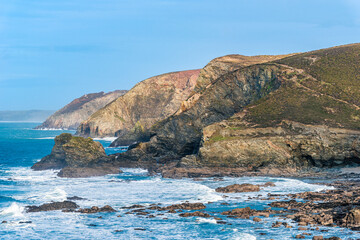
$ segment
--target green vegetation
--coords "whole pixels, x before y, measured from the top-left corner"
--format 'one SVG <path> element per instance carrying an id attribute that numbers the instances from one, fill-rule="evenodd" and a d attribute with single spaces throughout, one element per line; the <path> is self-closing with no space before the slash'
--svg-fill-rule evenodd
<path id="1" fill-rule="evenodd" d="M 251 105 L 247 107 L 248 113 L 245 118 L 245 120 L 261 127 L 269 127 L 279 123 L 283 120 L 291 120 L 306 124 L 323 124 L 334 127 L 343 127 L 353 129 L 360 129 L 360 122 L 355 119 L 360 118 L 360 111 L 356 109 L 353 105 L 342 102 L 325 95 L 318 94 L 314 92 L 301 87 L 294 82 L 284 82 L 281 88 Z"/>
<path id="2" fill-rule="evenodd" d="M 125 122 L 124 118 L 123 118 L 116 113 L 115 112 L 115 117 L 121 121 L 121 122 Z"/>
<path id="3" fill-rule="evenodd" d="M 247 113 L 244 119 L 238 120 L 237 122 L 245 121 L 249 123 L 253 126 L 262 127 L 267 127 L 277 125 L 283 120 L 288 120 L 295 121 L 306 124 L 322 124 L 334 127 L 339 127 L 360 130 L 360 109 L 356 106 L 360 106 L 360 44 L 349 45 L 326 49 L 316 51 L 292 56 L 276 61 L 278 63 L 304 70 L 304 73 L 293 71 L 294 72 L 285 71 L 281 76 L 283 80 L 280 88 L 266 96 L 246 107 Z M 267 92 L 271 89 L 271 82 L 264 87 L 263 92 Z M 235 131 L 238 130 L 236 124 L 227 128 Z M 221 140 L 221 136 L 216 136 L 213 140 Z M 229 118 L 228 123 L 237 120 Z"/>
<path id="4" fill-rule="evenodd" d="M 304 81 L 304 85 L 314 90 L 349 102 L 360 106 L 360 44 L 353 44 L 351 45 L 347 45 L 300 54 L 276 61 L 276 62 L 297 68 L 302 69 L 316 79 L 317 81 L 312 80 Z"/>
<path id="5" fill-rule="evenodd" d="M 206 144 L 211 144 L 215 142 L 223 141 L 227 140 L 236 139 L 236 137 L 229 137 L 223 136 L 219 134 L 214 134 L 207 142 L 206 140 Z"/>

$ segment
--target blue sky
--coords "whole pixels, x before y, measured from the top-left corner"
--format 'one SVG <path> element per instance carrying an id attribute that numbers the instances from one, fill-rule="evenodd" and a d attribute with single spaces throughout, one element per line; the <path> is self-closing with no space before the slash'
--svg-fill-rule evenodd
<path id="1" fill-rule="evenodd" d="M 360 42 L 360 1 L 354 0 L 201 0 L 0 0 L 0 110 L 58 109 L 75 98 L 87 93 L 120 89 L 129 89 L 138 82 L 152 76 L 173 71 L 201 68 L 213 58 L 228 54 L 256 55 L 261 54 L 279 54 L 305 51 L 356 42 Z"/>

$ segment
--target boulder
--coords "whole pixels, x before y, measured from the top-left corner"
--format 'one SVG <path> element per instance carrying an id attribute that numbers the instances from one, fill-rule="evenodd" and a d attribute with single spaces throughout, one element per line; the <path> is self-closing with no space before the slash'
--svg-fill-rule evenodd
<path id="1" fill-rule="evenodd" d="M 346 227 L 360 227 L 360 210 L 359 208 L 355 208 L 355 209 L 350 210 L 347 214 L 344 219 L 344 224 L 345 222 Z"/>

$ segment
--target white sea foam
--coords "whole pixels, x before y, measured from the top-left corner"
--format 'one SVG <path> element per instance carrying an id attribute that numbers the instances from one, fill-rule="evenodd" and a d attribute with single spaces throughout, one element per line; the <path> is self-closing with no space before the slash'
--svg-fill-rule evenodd
<path id="1" fill-rule="evenodd" d="M 40 128 L 38 129 L 33 129 L 31 130 L 42 131 L 63 131 L 67 130 L 76 132 L 74 130 L 70 130 L 66 128 Z"/>
<path id="2" fill-rule="evenodd" d="M 53 139 L 56 137 L 42 137 L 38 138 L 28 138 L 31 139 L 35 139 L 36 141 L 36 139 L 40 140 L 47 139 Z"/>
<path id="3" fill-rule="evenodd" d="M 24 208 L 20 206 L 16 203 L 14 202 L 8 207 L 1 211 L 0 214 L 2 216 L 21 217 L 23 217 L 23 214 Z"/>
<path id="4" fill-rule="evenodd" d="M 2 180 L 6 180 L 11 179 L 17 181 L 39 182 L 41 182 L 51 181 L 55 178 L 58 171 L 58 170 L 54 171 L 54 170 L 34 171 L 28 168 L 22 167 L 18 167 L 20 168 L 12 168 L 11 170 L 7 170 L 5 171 L 6 175 L 1 177 L 0 178 Z"/>
<path id="5" fill-rule="evenodd" d="M 49 201 L 62 201 L 66 200 L 67 196 L 67 194 L 65 190 L 61 187 L 56 187 L 56 188 L 49 192 L 45 194 L 45 196 L 43 198 L 44 200 Z"/>
<path id="6" fill-rule="evenodd" d="M 232 240 L 256 240 L 257 238 L 253 235 L 246 233 L 236 233 L 238 234 L 234 234 L 236 235 L 230 238 Z M 233 229 L 236 230 L 237 230 L 238 229 Z M 234 231 L 236 232 L 238 231 Z"/>
<path id="7" fill-rule="evenodd" d="M 101 138 L 93 138 L 93 140 L 102 141 L 112 142 L 116 140 L 118 138 L 116 137 L 105 137 Z"/>
<path id="8" fill-rule="evenodd" d="M 199 219 L 198 217 L 197 222 L 202 223 L 206 223 L 217 224 L 217 221 L 214 219 L 200 218 Z"/>
<path id="9" fill-rule="evenodd" d="M 276 179 L 278 180 L 275 184 L 277 185 L 274 187 L 270 187 L 266 188 L 266 190 L 274 192 L 274 191 L 280 193 L 285 194 L 290 192 L 293 193 L 308 191 L 312 191 L 316 192 L 326 190 L 334 189 L 334 187 L 330 186 L 314 184 L 307 183 L 300 180 L 294 179 Z"/>
<path id="10" fill-rule="evenodd" d="M 137 168 L 121 168 L 121 169 L 124 173 L 139 174 L 147 174 L 148 172 L 148 170 L 147 169 Z"/>

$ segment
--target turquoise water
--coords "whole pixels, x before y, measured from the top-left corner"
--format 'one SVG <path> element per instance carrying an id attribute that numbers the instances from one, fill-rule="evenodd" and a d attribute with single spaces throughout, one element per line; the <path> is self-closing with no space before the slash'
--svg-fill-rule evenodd
<path id="1" fill-rule="evenodd" d="M 271 228 L 272 223 L 280 219 L 272 218 L 264 218 L 262 222 L 256 223 L 249 219 L 228 219 L 220 214 L 223 211 L 233 209 L 237 207 L 249 207 L 259 209 L 266 208 L 269 201 L 264 201 L 249 199 L 260 194 L 264 196 L 269 193 L 292 193 L 304 191 L 321 191 L 329 187 L 312 184 L 297 179 L 264 178 L 260 177 L 252 178 L 226 178 L 222 181 L 215 181 L 211 179 L 196 181 L 189 179 L 180 180 L 164 179 L 158 176 L 149 177 L 144 169 L 123 169 L 124 173 L 113 175 L 83 179 L 65 179 L 56 177 L 57 171 L 46 171 L 36 172 L 29 168 L 42 157 L 50 153 L 54 142 L 54 137 L 65 131 L 50 131 L 32 130 L 36 123 L 0 123 L 0 222 L 8 221 L 0 225 L 0 239 L 242 239 L 246 240 L 261 239 L 292 239 L 297 234 L 301 233 L 294 224 L 287 220 L 295 228 Z M 172 213 L 164 213 L 164 215 L 155 215 L 161 212 L 154 212 L 155 218 L 125 214 L 128 210 L 119 208 L 136 204 L 149 205 L 155 203 L 166 205 L 184 202 L 203 202 L 208 208 L 204 210 L 214 216 L 223 218 L 228 224 L 217 224 L 213 218 L 208 219 L 195 217 L 184 218 Z M 64 213 L 60 211 L 33 213 L 26 213 L 23 208 L 28 205 L 38 205 L 54 201 L 62 201 L 71 196 L 77 196 L 88 199 L 76 202 L 82 207 L 110 205 L 119 212 L 113 213 L 83 214 L 75 213 Z M 219 194 L 213 190 L 217 187 L 237 183 L 264 183 L 268 181 L 274 181 L 277 186 L 265 188 L 260 193 Z M 340 236 L 344 239 L 353 239 L 360 238 L 359 234 L 340 228 L 327 228 L 330 232 L 312 232 L 316 235 L 333 236 Z M 106 140 L 100 140 L 109 154 L 118 150 L 107 148 L 111 141 Z M 145 228 L 141 232 L 135 228 Z M 225 206 L 224 202 L 230 204 Z"/>

